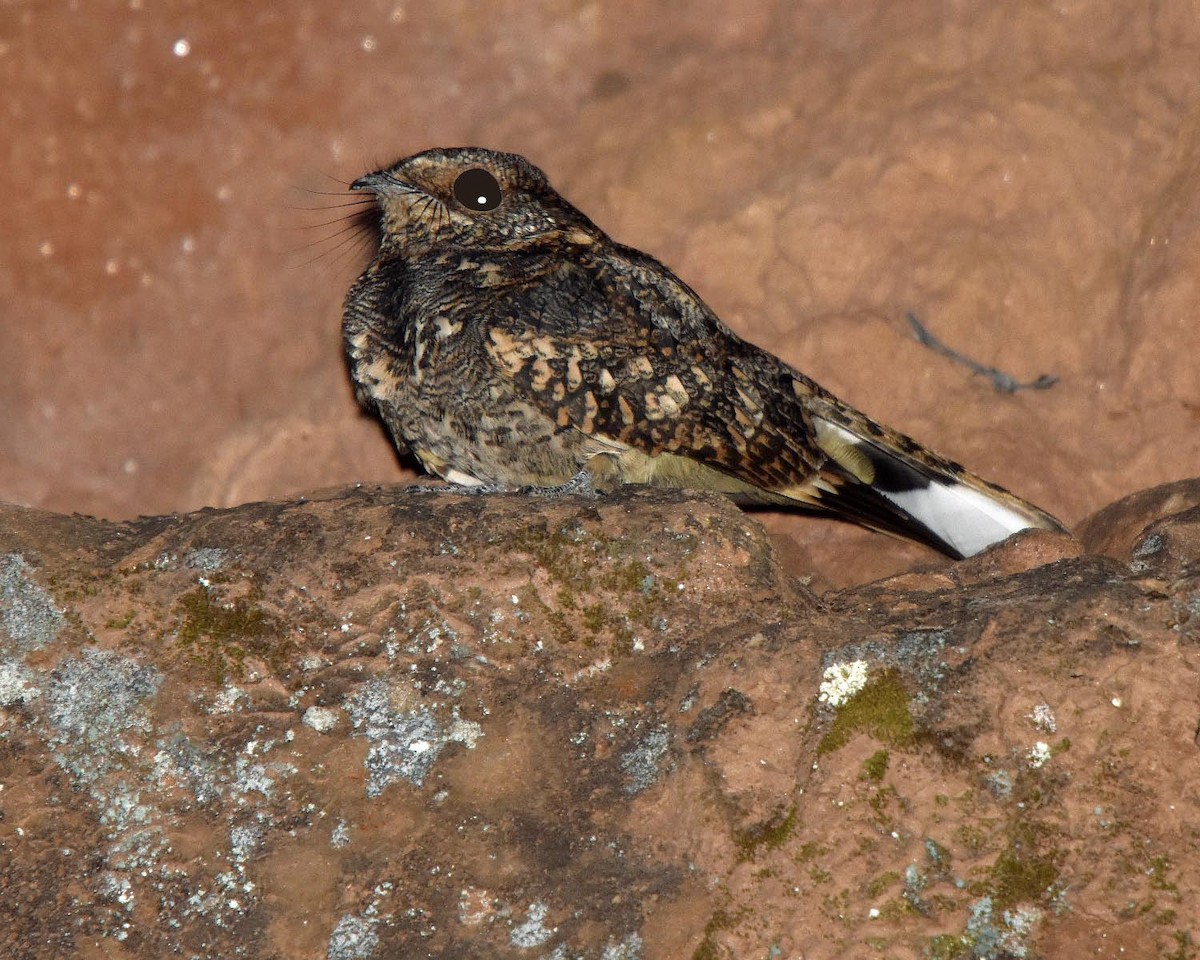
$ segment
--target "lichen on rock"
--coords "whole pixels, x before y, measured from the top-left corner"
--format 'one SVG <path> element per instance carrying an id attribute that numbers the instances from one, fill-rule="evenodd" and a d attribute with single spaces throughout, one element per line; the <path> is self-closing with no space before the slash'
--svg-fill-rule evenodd
<path id="1" fill-rule="evenodd" d="M 1020 540 L 931 578 L 910 574 L 816 598 L 785 574 L 758 522 L 722 499 L 646 490 L 541 505 L 534 534 L 523 497 L 474 498 L 359 487 L 313 499 L 104 526 L 82 521 L 77 542 L 59 517 L 36 565 L 9 560 L 1 599 L 23 627 L 5 634 L 0 675 L 0 880 L 6 892 L 0 951 L 26 958 L 73 952 L 84 938 L 144 957 L 172 952 L 243 957 L 532 956 L 593 960 L 764 955 L 848 942 L 905 956 L 1035 956 L 1068 935 L 1075 917 L 1109 915 L 1150 937 L 1187 936 L 1198 862 L 1180 853 L 1195 719 L 1156 706 L 1187 703 L 1192 649 L 1189 598 L 1200 594 L 1187 515 L 1152 518 L 1171 563 L 1149 579 L 1134 536 L 1123 560 L 1037 544 L 1034 564 Z M 26 510 L 14 519 L 26 544 L 39 521 Z M 1122 911 L 1131 894 L 1147 907 L 1134 918 Z"/>

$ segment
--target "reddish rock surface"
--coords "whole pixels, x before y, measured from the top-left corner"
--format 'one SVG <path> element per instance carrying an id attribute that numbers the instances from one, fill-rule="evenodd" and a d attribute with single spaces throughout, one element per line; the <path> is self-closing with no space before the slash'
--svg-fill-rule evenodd
<path id="1" fill-rule="evenodd" d="M 761 525 L 722 499 L 636 490 L 596 500 L 453 496 L 365 486 L 313 498 L 119 523 L 0 507 L 0 953 L 7 958 L 212 956 L 257 958 L 510 957 L 603 960 L 862 957 L 1190 957 L 1200 939 L 1200 798 L 1195 779 L 1200 721 L 1200 547 L 1194 508 L 1165 515 L 1158 505 L 1189 500 L 1200 480 L 1114 510 L 1131 529 L 1140 503 L 1146 531 L 1122 557 L 1083 554 L 1069 537 L 1024 536 L 945 570 L 911 573 L 817 598 L 786 574 Z"/>
<path id="2" fill-rule="evenodd" d="M 394 481 L 405 476 L 372 424 L 357 414 L 338 355 L 339 302 L 362 257 L 341 231 L 343 183 L 382 162 L 429 146 L 474 143 L 526 153 L 614 237 L 656 253 L 703 293 L 725 320 L 856 404 L 1075 523 L 1126 493 L 1194 474 L 1200 459 L 1198 185 L 1200 4 L 1107 2 L 999 7 L 932 2 L 788 5 L 765 0 L 648 5 L 635 18 L 617 3 L 295 3 L 283 8 L 131 2 L 114 7 L 17 5 L 0 14 L 0 85 L 4 87 L 0 238 L 0 500 L 116 518 L 284 496 L 355 481 Z M 839 526 L 773 516 L 768 522 L 788 569 L 816 576 L 816 586 L 860 583 L 928 561 L 929 554 Z M 903 319 L 911 310 L 949 343 L 1026 381 L 1046 372 L 1061 377 L 1054 389 L 1007 396 L 917 344 Z"/>
<path id="3" fill-rule="evenodd" d="M 764 0 L 646 5 L 638 17 L 616 3 L 289 4 L 129 3 L 6 6 L 0 13 L 0 128 L 0 502 L 0 532 L 0 955 L 18 957 L 523 957 L 602 960 L 903 956 L 1188 957 L 1197 952 L 1198 486 L 1200 455 L 1200 249 L 1199 4 L 780 4 Z M 463 142 L 523 152 L 610 234 L 665 259 L 733 325 L 855 404 L 1077 524 L 1079 540 L 1033 535 L 961 564 L 843 525 L 776 514 L 741 515 L 720 501 L 636 493 L 596 503 L 455 500 L 343 485 L 411 476 L 353 402 L 339 356 L 340 299 L 363 258 L 342 221 L 344 182 L 403 153 Z M 1008 395 L 915 343 L 903 317 L 911 311 L 950 344 L 1023 380 L 1057 374 L 1054 389 Z M 860 660 L 871 678 L 864 698 L 837 709 L 817 700 L 825 668 Z M 133 521 L 125 518 L 272 499 L 286 502 Z"/>

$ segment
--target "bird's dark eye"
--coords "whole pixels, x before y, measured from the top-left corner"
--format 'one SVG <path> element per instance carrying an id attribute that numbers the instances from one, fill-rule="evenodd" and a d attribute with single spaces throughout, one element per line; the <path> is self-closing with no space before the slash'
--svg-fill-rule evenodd
<path id="1" fill-rule="evenodd" d="M 455 198 L 467 209 L 475 211 L 490 211 L 499 206 L 502 199 L 501 187 L 493 175 L 483 168 L 472 168 L 459 175 L 454 184 L 453 191 Z"/>

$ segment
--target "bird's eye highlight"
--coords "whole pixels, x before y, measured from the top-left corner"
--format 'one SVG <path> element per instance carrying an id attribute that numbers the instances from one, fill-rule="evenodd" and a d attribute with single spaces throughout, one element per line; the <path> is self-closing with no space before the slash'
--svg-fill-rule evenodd
<path id="1" fill-rule="evenodd" d="M 456 200 L 470 211 L 490 211 L 499 206 L 502 199 L 501 187 L 493 175 L 483 168 L 472 168 L 459 175 L 454 184 L 453 191 Z"/>

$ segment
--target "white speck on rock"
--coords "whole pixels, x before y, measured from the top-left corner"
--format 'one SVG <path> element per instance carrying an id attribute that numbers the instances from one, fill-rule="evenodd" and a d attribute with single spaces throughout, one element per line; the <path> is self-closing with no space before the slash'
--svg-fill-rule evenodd
<path id="1" fill-rule="evenodd" d="M 446 741 L 445 732 L 429 708 L 405 709 L 392 702 L 392 685 L 386 679 L 377 678 L 370 681 L 346 701 L 355 734 L 366 738 L 369 745 L 366 760 L 368 797 L 376 797 L 390 784 L 401 778 L 418 786 L 422 785 Z"/>
<path id="2" fill-rule="evenodd" d="M 225 714 L 234 712 L 240 701 L 246 698 L 245 692 L 234 685 L 227 685 L 215 696 L 209 710 L 210 714 Z"/>
<path id="3" fill-rule="evenodd" d="M 31 672 L 20 663 L 15 661 L 7 661 L 0 664 L 0 707 L 9 707 L 18 703 L 27 703 L 41 695 L 41 690 L 31 682 Z"/>
<path id="4" fill-rule="evenodd" d="M 331 832 L 330 837 L 330 845 L 336 848 L 346 847 L 350 842 L 350 829 L 345 820 L 339 820 L 337 824 Z"/>
<path id="5" fill-rule="evenodd" d="M 484 734 L 481 726 L 478 722 L 455 718 L 451 723 L 447 731 L 446 740 L 460 743 L 468 749 L 475 749 L 478 738 Z"/>
<path id="6" fill-rule="evenodd" d="M 1050 706 L 1045 703 L 1038 703 L 1029 715 L 1029 718 L 1036 727 L 1049 733 L 1053 733 L 1057 731 L 1056 719 Z"/>
<path id="7" fill-rule="evenodd" d="M 641 937 L 636 933 L 630 933 L 622 940 L 618 942 L 611 941 L 604 947 L 599 960 L 639 960 L 641 948 L 643 944 Z"/>
<path id="8" fill-rule="evenodd" d="M 529 907 L 526 921 L 513 928 L 510 934 L 510 943 L 515 947 L 527 949 L 540 946 L 546 943 L 554 933 L 553 929 L 545 927 L 544 921 L 549 912 L 546 905 L 540 902 L 533 902 Z"/>
<path id="9" fill-rule="evenodd" d="M 622 755 L 619 762 L 622 769 L 630 781 L 625 787 L 627 793 L 636 794 L 646 790 L 658 779 L 662 762 L 666 756 L 670 743 L 669 729 L 663 724 L 651 730 L 632 750 Z"/>
<path id="10" fill-rule="evenodd" d="M 1051 750 L 1048 744 L 1042 741 L 1038 741 L 1028 752 L 1027 757 L 1030 767 L 1036 769 L 1041 767 L 1050 760 L 1052 755 Z"/>
<path id="11" fill-rule="evenodd" d="M 366 960 L 373 956 L 379 945 L 379 938 L 374 929 L 375 921 L 361 916 L 346 914 L 340 920 L 330 936 L 327 951 L 327 960 Z"/>
<path id="12" fill-rule="evenodd" d="M 318 706 L 311 706 L 305 710 L 301 721 L 319 733 L 327 733 L 337 725 L 340 710 Z"/>
<path id="13" fill-rule="evenodd" d="M 834 663 L 823 672 L 824 679 L 819 688 L 819 701 L 834 707 L 840 707 L 866 686 L 868 679 L 868 664 L 862 660 L 855 661 Z"/>

